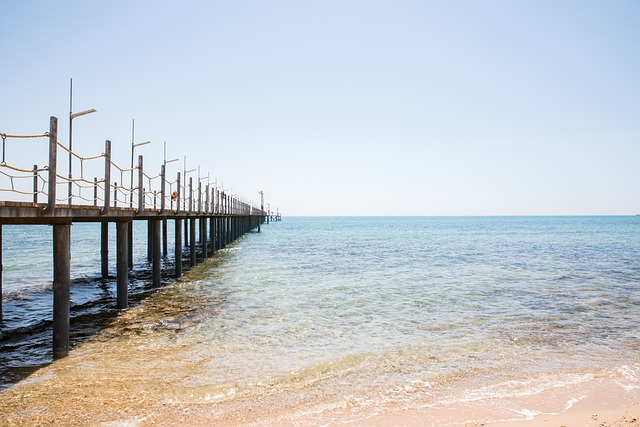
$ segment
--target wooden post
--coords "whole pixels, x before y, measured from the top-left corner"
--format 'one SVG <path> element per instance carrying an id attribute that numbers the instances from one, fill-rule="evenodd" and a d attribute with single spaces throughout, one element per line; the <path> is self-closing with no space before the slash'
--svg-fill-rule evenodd
<path id="1" fill-rule="evenodd" d="M 178 279 L 182 274 L 182 220 L 178 218 L 174 219 L 175 231 L 175 275 Z"/>
<path id="2" fill-rule="evenodd" d="M 38 168 L 37 164 L 34 164 L 33 170 L 34 169 L 33 190 L 33 203 L 36 204 L 38 203 L 38 174 L 37 170 Z"/>
<path id="3" fill-rule="evenodd" d="M 144 206 L 144 198 L 143 177 L 144 179 L 143 172 L 143 156 L 139 154 L 138 161 L 138 213 L 142 213 Z"/>
<path id="4" fill-rule="evenodd" d="M 161 165 L 161 191 L 160 198 L 161 196 L 160 207 L 160 213 L 164 215 L 165 209 L 166 184 L 165 181 L 166 181 L 165 176 L 165 164 Z"/>
<path id="5" fill-rule="evenodd" d="M 56 190 L 57 168 L 57 118 L 51 115 L 50 120 L 49 143 L 49 154 L 48 177 L 48 200 L 47 205 L 43 211 L 43 214 L 49 214 L 54 211 L 56 200 Z"/>
<path id="6" fill-rule="evenodd" d="M 209 185 L 208 183 L 205 189 L 205 198 L 204 211 L 205 213 L 209 213 Z"/>
<path id="7" fill-rule="evenodd" d="M 156 219 L 148 221 L 151 223 L 152 233 L 153 234 L 152 243 L 153 248 L 152 249 L 153 254 L 152 259 L 153 267 L 152 265 L 153 273 L 153 286 L 158 288 L 161 284 L 161 245 L 160 224 L 161 220 Z"/>
<path id="8" fill-rule="evenodd" d="M 106 214 L 109 210 L 110 200 L 110 188 L 111 180 L 110 182 L 111 174 L 111 141 L 107 140 L 105 142 L 105 170 L 104 193 L 104 204 L 102 214 Z M 114 193 L 114 203 L 116 196 Z"/>
<path id="9" fill-rule="evenodd" d="M 151 262 L 153 259 L 153 238 L 154 240 L 153 220 L 148 220 L 147 223 L 147 260 Z"/>
<path id="10" fill-rule="evenodd" d="M 213 216 L 209 218 L 209 229 L 211 244 L 211 254 L 215 254 L 217 250 L 216 233 L 215 226 L 216 228 L 215 216 L 214 218 Z"/>
<path id="11" fill-rule="evenodd" d="M 200 220 L 201 244 L 202 242 L 203 259 L 209 258 L 208 257 L 208 250 L 207 227 L 207 219 L 205 216 L 201 216 L 199 222 Z"/>
<path id="12" fill-rule="evenodd" d="M 117 256 L 116 265 L 117 263 L 117 309 L 124 309 L 128 307 L 128 231 L 131 227 L 130 225 L 132 221 L 128 222 L 120 221 L 116 223 Z"/>
<path id="13" fill-rule="evenodd" d="M 98 196 L 98 188 L 97 177 L 94 177 L 94 195 L 93 199 L 94 201 L 93 205 L 96 206 L 97 206 Z"/>
<path id="14" fill-rule="evenodd" d="M 168 229 L 167 225 L 168 221 L 166 218 L 162 220 L 162 241 L 163 247 L 162 251 L 163 257 L 167 257 L 168 255 L 168 241 L 167 243 L 168 237 Z"/>
<path id="15" fill-rule="evenodd" d="M 2 320 L 2 277 L 3 273 L 2 254 L 2 246 L 3 242 L 2 235 L 2 224 L 0 224 L 0 323 Z"/>
<path id="16" fill-rule="evenodd" d="M 176 183 L 177 181 L 176 200 L 176 213 L 180 213 L 181 195 L 181 176 L 179 171 L 177 174 L 177 178 Z"/>
<path id="17" fill-rule="evenodd" d="M 189 238 L 190 234 L 189 230 L 190 222 L 188 218 L 185 218 L 184 231 L 184 244 L 185 246 L 189 246 Z"/>
<path id="18" fill-rule="evenodd" d="M 128 221 L 128 248 L 127 252 L 128 256 L 128 267 L 129 269 L 133 269 L 133 231 L 134 221 L 130 221 L 129 223 Z"/>
<path id="19" fill-rule="evenodd" d="M 196 257 L 196 219 L 197 218 L 193 217 L 189 219 L 190 225 L 190 242 L 189 240 L 190 246 L 190 262 L 192 267 L 196 265 L 197 262 Z"/>
<path id="20" fill-rule="evenodd" d="M 224 217 L 219 217 L 218 220 L 218 238 L 219 244 L 218 248 L 221 249 L 225 248 L 226 244 L 225 239 L 225 232 L 226 218 Z"/>
<path id="21" fill-rule="evenodd" d="M 177 218 L 174 220 L 175 232 L 174 236 L 175 240 L 175 256 L 175 277 L 178 278 L 182 275 L 182 220 Z"/>
<path id="22" fill-rule="evenodd" d="M 108 222 L 104 221 L 105 222 L 101 222 L 101 272 L 102 278 L 108 278 L 108 257 L 109 259 L 108 250 Z"/>
<path id="23" fill-rule="evenodd" d="M 220 217 L 220 234 L 219 238 L 221 243 L 221 248 L 225 248 L 226 246 L 226 241 L 227 223 L 227 219 L 226 217 L 222 217 L 221 219 Z"/>
<path id="24" fill-rule="evenodd" d="M 68 355 L 69 351 L 70 311 L 70 286 L 71 282 L 70 277 L 70 223 L 53 224 L 53 268 L 54 272 L 53 283 L 53 352 L 55 358 L 63 357 Z"/>
<path id="25" fill-rule="evenodd" d="M 189 194 L 190 192 L 189 199 L 189 213 L 193 212 L 194 201 L 193 198 L 193 179 L 191 176 L 189 179 Z"/>

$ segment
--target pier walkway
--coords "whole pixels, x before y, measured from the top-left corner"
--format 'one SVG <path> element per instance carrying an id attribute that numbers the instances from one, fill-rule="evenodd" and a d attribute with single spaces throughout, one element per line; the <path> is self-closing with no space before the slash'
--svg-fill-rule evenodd
<path id="1" fill-rule="evenodd" d="M 133 142 L 131 168 L 122 168 L 111 161 L 111 142 L 106 140 L 103 154 L 83 158 L 58 141 L 57 117 L 50 117 L 49 132 L 35 135 L 15 135 L 0 133 L 2 140 L 2 161 L 0 165 L 0 295 L 2 290 L 2 224 L 47 224 L 53 227 L 53 357 L 64 357 L 69 353 L 71 267 L 71 225 L 75 222 L 101 222 L 100 252 L 102 277 L 108 277 L 108 222 L 116 223 L 116 263 L 117 309 L 127 308 L 129 271 L 133 268 L 133 221 L 148 221 L 148 257 L 151 261 L 153 286 L 161 285 L 161 256 L 167 254 L 167 224 L 170 219 L 175 227 L 175 278 L 182 276 L 183 248 L 188 248 L 190 266 L 196 266 L 198 249 L 202 260 L 250 230 L 257 228 L 272 217 L 261 207 L 255 207 L 238 196 L 225 194 L 224 190 L 207 182 L 204 187 L 200 177 L 188 180 L 178 172 L 175 180 L 166 179 L 166 159 L 157 175 L 149 175 L 145 170 L 142 156 L 138 156 L 138 164 L 133 166 Z M 49 163 L 43 167 L 26 168 L 9 163 L 13 140 L 26 138 L 48 138 Z M 59 149 L 69 155 L 69 176 L 64 176 L 57 170 Z M 85 173 L 90 162 L 102 164 L 102 176 L 87 180 Z M 80 177 L 72 178 L 71 166 L 80 164 Z M 59 188 L 68 189 L 66 197 L 57 197 Z M 0 297 L 0 322 L 2 318 L 2 305 Z M 127 180 L 131 183 L 127 186 L 122 184 Z"/>

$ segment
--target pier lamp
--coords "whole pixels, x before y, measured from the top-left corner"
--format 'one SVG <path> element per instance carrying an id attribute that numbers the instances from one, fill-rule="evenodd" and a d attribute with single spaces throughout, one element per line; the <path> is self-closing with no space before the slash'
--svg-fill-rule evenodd
<path id="1" fill-rule="evenodd" d="M 146 141 L 139 143 L 134 143 L 135 137 L 135 119 L 132 119 L 132 123 L 131 154 L 131 170 L 130 191 L 131 189 L 130 198 L 130 208 L 133 208 L 133 178 L 134 172 L 133 174 L 134 162 L 134 152 L 135 148 L 141 146 L 146 145 L 151 143 L 151 141 Z"/>
<path id="2" fill-rule="evenodd" d="M 163 150 L 163 163 L 165 166 L 165 168 L 167 164 L 175 162 L 179 160 L 178 158 L 172 159 L 167 161 L 166 158 L 166 140 L 163 145 L 164 145 Z"/>
<path id="3" fill-rule="evenodd" d="M 150 141 L 143 141 L 145 142 L 137 143 L 133 143 L 132 141 L 131 156 L 131 176 L 130 187 L 131 191 L 130 200 L 130 206 L 132 209 L 133 205 L 133 179 L 134 155 L 134 151 L 136 147 L 138 147 L 149 144 L 152 142 Z"/>
<path id="4" fill-rule="evenodd" d="M 93 113 L 97 112 L 97 110 L 92 108 L 92 109 L 85 110 L 75 113 L 72 112 L 72 78 L 70 81 L 70 101 L 69 124 L 69 163 L 68 180 L 69 178 L 68 187 L 68 203 L 70 207 L 72 203 L 72 162 L 73 158 L 72 137 L 72 131 L 73 119 L 79 117 Z"/>

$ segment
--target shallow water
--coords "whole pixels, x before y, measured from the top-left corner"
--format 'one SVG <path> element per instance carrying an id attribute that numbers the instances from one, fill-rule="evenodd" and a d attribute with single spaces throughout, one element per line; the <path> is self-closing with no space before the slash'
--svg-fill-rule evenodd
<path id="1" fill-rule="evenodd" d="M 76 345 L 71 355 L 24 381 L 52 383 L 72 394 L 84 393 L 89 402 L 110 400 L 110 409 L 93 413 L 93 421 L 108 422 L 157 411 L 158 405 L 203 404 L 211 408 L 209 416 L 224 422 L 232 411 L 239 420 L 256 422 L 249 414 L 261 410 L 295 412 L 301 417 L 338 409 L 357 419 L 385 405 L 427 408 L 450 403 L 533 394 L 541 390 L 609 378 L 631 391 L 640 387 L 640 315 L 640 217 L 506 217 L 497 218 L 285 218 L 243 238 L 125 312 L 121 312 Z M 5 409 L 14 405 L 15 388 L 0 396 Z M 74 287 L 93 287 L 95 280 Z M 30 346 L 36 354 L 43 345 Z"/>

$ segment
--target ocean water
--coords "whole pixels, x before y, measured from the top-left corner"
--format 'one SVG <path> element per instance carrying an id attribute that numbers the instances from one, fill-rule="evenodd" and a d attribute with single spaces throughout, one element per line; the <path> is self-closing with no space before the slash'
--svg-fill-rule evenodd
<path id="1" fill-rule="evenodd" d="M 640 217 L 289 217 L 248 234 L 193 269 L 178 281 L 167 279 L 161 290 L 149 291 L 144 238 L 135 246 L 137 275 L 132 280 L 133 293 L 139 295 L 129 310 L 115 314 L 114 279 L 99 280 L 99 227 L 87 223 L 72 227 L 73 304 L 81 333 L 76 333 L 70 359 L 74 364 L 87 388 L 105 376 L 116 378 L 121 387 L 109 391 L 109 398 L 154 388 L 154 399 L 123 403 L 128 410 L 151 414 L 156 404 L 203 403 L 213 408 L 209 416 L 225 421 L 234 413 L 250 414 L 258 408 L 287 412 L 293 421 L 329 410 L 343 412 L 356 421 L 384 406 L 430 408 L 450 402 L 471 402 L 506 396 L 530 396 L 542 390 L 602 378 L 612 378 L 626 390 L 640 389 Z M 48 238 L 49 233 L 4 225 L 4 310 L 1 364 L 6 394 L 12 383 L 33 381 L 26 375 L 50 363 L 50 333 L 45 322 L 50 315 L 50 258 L 21 242 Z M 47 374 L 65 381 L 62 367 Z M 18 329 L 19 339 L 6 338 Z M 147 236 L 142 226 L 135 235 Z M 173 260 L 165 260 L 168 270 Z"/>

